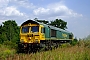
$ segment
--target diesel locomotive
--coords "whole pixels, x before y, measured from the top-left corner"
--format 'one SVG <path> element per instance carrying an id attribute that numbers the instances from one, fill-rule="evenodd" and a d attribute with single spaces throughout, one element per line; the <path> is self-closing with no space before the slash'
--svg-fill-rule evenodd
<path id="1" fill-rule="evenodd" d="M 21 51 L 29 51 L 41 48 L 45 47 L 45 49 L 52 49 L 52 47 L 56 47 L 57 48 L 60 44 L 65 43 L 70 43 L 73 39 L 73 34 L 70 32 L 66 30 L 61 29 L 50 25 L 45 24 L 32 20 L 29 20 L 25 21 L 25 22 L 21 24 L 20 29 L 20 43 L 18 44 L 20 52 Z"/>

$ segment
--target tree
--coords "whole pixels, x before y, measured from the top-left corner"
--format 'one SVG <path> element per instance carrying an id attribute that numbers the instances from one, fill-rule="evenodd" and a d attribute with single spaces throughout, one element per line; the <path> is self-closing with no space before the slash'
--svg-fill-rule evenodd
<path id="1" fill-rule="evenodd" d="M 73 46 L 77 44 L 78 43 L 78 39 L 75 37 L 73 41 L 72 39 L 71 45 Z"/>
<path id="2" fill-rule="evenodd" d="M 66 27 L 67 24 L 68 23 L 60 19 L 55 19 L 57 20 L 51 21 L 50 25 L 60 28 L 65 30 L 66 28 L 67 30 L 67 25 Z"/>
<path id="3" fill-rule="evenodd" d="M 2 25 L 0 25 L 0 35 L 2 32 Z"/>
<path id="4" fill-rule="evenodd" d="M 6 41 L 5 37 L 5 35 L 6 34 L 2 33 L 3 32 L 2 25 L 0 25 L 0 43 L 3 43 L 5 38 Z"/>
<path id="5" fill-rule="evenodd" d="M 3 37 L 1 38 L 5 40 L 3 41 L 8 41 L 6 40 L 11 41 L 16 43 L 18 39 L 19 41 L 19 27 L 18 27 L 16 22 L 13 20 L 9 20 L 4 22 L 3 23 L 2 31 L 3 29 L 2 34 Z"/>

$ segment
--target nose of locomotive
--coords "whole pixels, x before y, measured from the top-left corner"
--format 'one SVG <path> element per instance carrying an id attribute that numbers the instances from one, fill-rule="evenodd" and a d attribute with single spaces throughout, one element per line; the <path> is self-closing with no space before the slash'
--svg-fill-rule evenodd
<path id="1" fill-rule="evenodd" d="M 39 43 L 39 35 L 29 34 L 27 34 L 28 39 L 28 43 Z"/>
<path id="2" fill-rule="evenodd" d="M 27 34 L 27 37 L 33 37 L 33 34 Z"/>
<path id="3" fill-rule="evenodd" d="M 33 34 L 27 34 L 28 41 L 29 41 L 33 42 L 30 40 L 35 40 L 31 38 L 33 38 Z"/>

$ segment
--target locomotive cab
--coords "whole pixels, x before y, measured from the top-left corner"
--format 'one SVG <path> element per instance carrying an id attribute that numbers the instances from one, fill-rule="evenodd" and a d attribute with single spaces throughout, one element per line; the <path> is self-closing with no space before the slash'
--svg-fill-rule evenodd
<path id="1" fill-rule="evenodd" d="M 30 20 L 29 20 L 25 22 L 21 25 L 20 32 L 20 42 L 23 43 L 39 43 L 41 42 L 39 41 L 44 39 L 44 32 L 43 34 L 42 30 L 44 27 L 43 26 L 38 24 L 37 22 Z"/>

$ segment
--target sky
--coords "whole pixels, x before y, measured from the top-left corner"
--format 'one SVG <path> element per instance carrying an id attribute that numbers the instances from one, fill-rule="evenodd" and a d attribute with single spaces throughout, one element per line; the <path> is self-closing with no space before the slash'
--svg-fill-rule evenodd
<path id="1" fill-rule="evenodd" d="M 2 24 L 2 22 L 9 20 L 15 20 L 16 22 L 19 26 L 25 21 L 31 19 L 37 18 L 41 20 L 46 20 L 51 21 L 57 19 L 61 19 L 67 22 L 67 25 L 68 29 L 66 29 L 74 34 L 74 37 L 81 38 L 83 38 L 89 35 L 90 33 L 90 9 L 89 5 L 90 7 L 90 0 L 0 0 L 0 24 Z"/>

